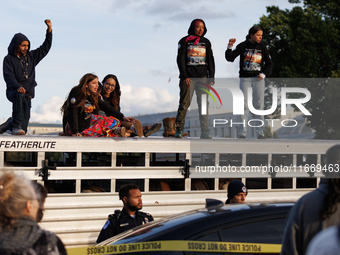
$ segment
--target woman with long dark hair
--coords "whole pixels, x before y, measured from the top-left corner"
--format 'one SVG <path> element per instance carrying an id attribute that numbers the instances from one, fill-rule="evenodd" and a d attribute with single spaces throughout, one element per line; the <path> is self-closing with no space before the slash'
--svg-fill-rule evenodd
<path id="1" fill-rule="evenodd" d="M 102 81 L 102 88 L 100 93 L 102 97 L 105 102 L 113 107 L 118 111 L 120 111 L 120 101 L 121 93 L 120 84 L 116 75 L 111 74 L 107 74 Z"/>
<path id="2" fill-rule="evenodd" d="M 102 87 L 100 93 L 103 101 L 105 102 L 114 108 L 118 111 L 120 111 L 120 100 L 121 94 L 120 85 L 118 79 L 116 76 L 117 75 L 109 74 L 104 77 L 104 78 L 102 82 Z M 156 132 L 161 128 L 162 124 L 160 123 L 155 123 L 155 124 L 142 127 L 144 136 L 147 137 Z M 132 130 L 128 130 L 125 132 L 125 136 L 135 136 L 134 132 L 130 131 Z M 105 112 L 101 111 L 100 114 L 106 116 Z"/>
<path id="3" fill-rule="evenodd" d="M 140 137 L 143 135 L 140 120 L 125 117 L 122 113 L 100 99 L 98 91 L 99 85 L 97 76 L 91 73 L 87 73 L 81 78 L 77 86 L 73 87 L 61 109 L 64 117 L 63 121 L 65 125 L 64 131 L 66 135 L 79 136 L 107 136 L 111 137 L 118 136 L 124 136 L 127 129 L 130 130 Z M 103 110 L 107 115 L 108 117 L 99 115 L 99 110 Z"/>

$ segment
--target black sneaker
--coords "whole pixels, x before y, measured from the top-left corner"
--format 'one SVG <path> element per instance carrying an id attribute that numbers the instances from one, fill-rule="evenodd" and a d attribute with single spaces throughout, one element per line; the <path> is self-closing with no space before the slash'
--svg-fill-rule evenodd
<path id="1" fill-rule="evenodd" d="M 19 128 L 13 128 L 12 131 L 12 135 L 25 135 L 25 131 L 23 129 Z"/>
<path id="2" fill-rule="evenodd" d="M 212 136 L 210 134 L 209 129 L 205 130 L 202 130 L 200 137 L 202 139 L 212 139 Z"/>
<path id="3" fill-rule="evenodd" d="M 264 139 L 266 138 L 262 135 L 260 135 L 256 138 L 260 139 Z"/>
<path id="4" fill-rule="evenodd" d="M 176 138 L 183 138 L 183 130 L 180 130 L 178 128 L 174 136 Z"/>
<path id="5" fill-rule="evenodd" d="M 11 123 L 12 117 L 9 117 L 4 123 L 0 125 L 0 134 L 2 134 L 7 131 L 10 121 Z"/>

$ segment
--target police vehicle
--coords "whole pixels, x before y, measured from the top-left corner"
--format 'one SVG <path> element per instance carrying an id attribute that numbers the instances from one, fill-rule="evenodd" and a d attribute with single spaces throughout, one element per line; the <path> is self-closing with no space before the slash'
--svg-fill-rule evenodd
<path id="1" fill-rule="evenodd" d="M 98 246 L 109 245 L 113 245 L 112 247 L 106 246 L 107 251 L 114 249 L 120 250 L 126 252 L 131 250 L 131 254 L 150 254 L 223 254 L 256 254 L 260 253 L 273 254 L 278 254 L 280 253 L 286 218 L 289 211 L 294 203 L 256 204 L 246 204 L 224 205 L 222 201 L 210 199 L 206 200 L 206 208 L 190 211 L 151 222 L 145 225 L 134 228 L 102 242 Z"/>

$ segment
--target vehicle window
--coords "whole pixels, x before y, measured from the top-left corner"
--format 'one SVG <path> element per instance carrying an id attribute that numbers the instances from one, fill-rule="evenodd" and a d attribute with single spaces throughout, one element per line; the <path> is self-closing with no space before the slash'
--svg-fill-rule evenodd
<path id="1" fill-rule="evenodd" d="M 235 242 L 258 243 L 281 244 L 285 225 L 285 218 L 277 218 L 275 219 L 264 220 L 251 222 L 222 229 L 221 231 L 222 237 L 222 241 L 227 242 Z"/>
<path id="2" fill-rule="evenodd" d="M 214 231 L 216 232 L 208 233 L 204 234 L 196 239 L 198 241 L 213 241 L 218 242 L 220 241 L 220 237 L 219 236 L 218 231 Z"/>
<path id="3" fill-rule="evenodd" d="M 221 239 L 218 231 L 213 231 L 215 232 L 210 232 L 202 233 L 202 235 L 196 238 L 195 237 L 195 241 L 206 241 L 217 242 L 221 241 Z M 185 255 L 210 255 L 225 254 L 223 253 L 219 253 L 199 252 L 185 252 Z M 209 246 L 210 247 L 205 247 L 212 250 L 216 250 L 215 244 L 205 244 Z"/>

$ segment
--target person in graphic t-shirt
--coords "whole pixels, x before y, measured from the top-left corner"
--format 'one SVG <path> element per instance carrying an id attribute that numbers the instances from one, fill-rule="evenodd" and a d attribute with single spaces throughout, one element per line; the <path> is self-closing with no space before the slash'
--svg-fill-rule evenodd
<path id="1" fill-rule="evenodd" d="M 202 104 L 201 101 L 202 95 L 206 94 L 205 90 L 209 90 L 206 85 L 211 86 L 214 82 L 209 82 L 207 78 L 214 78 L 215 70 L 215 64 L 210 41 L 204 37 L 207 31 L 206 25 L 202 19 L 196 19 L 192 21 L 188 31 L 188 35 L 182 38 L 179 42 L 178 47 L 177 64 L 179 69 L 180 75 L 179 74 L 180 81 L 179 85 L 180 89 L 180 98 L 178 110 L 176 118 L 176 131 L 175 138 L 182 138 L 185 122 L 185 118 L 194 90 L 196 93 L 199 113 L 199 117 L 201 128 L 201 133 L 200 137 L 204 139 L 211 139 L 208 124 L 209 117 L 208 113 L 203 115 L 201 113 Z M 203 78 L 199 81 L 194 81 L 190 78 Z M 208 105 L 206 105 L 206 109 L 208 109 Z"/>
<path id="2" fill-rule="evenodd" d="M 249 114 L 248 99 L 248 88 L 252 86 L 253 94 L 252 96 L 254 109 L 262 110 L 264 103 L 264 95 L 265 85 L 264 78 L 270 75 L 272 67 L 272 61 L 268 50 L 265 45 L 261 43 L 263 32 L 260 26 L 254 26 L 250 28 L 245 41 L 237 45 L 236 49 L 232 50 L 233 46 L 236 41 L 235 37 L 229 40 L 228 47 L 225 53 L 226 61 L 233 62 L 237 56 L 240 56 L 240 68 L 239 72 L 240 82 L 240 88 L 243 92 L 244 96 L 244 109 L 245 107 L 244 115 L 241 115 L 241 121 L 244 125 L 240 125 L 239 134 L 239 138 L 246 138 L 247 134 L 247 126 Z M 263 129 L 259 123 L 256 128 L 256 134 L 258 139 L 264 139 Z M 264 115 L 255 115 L 255 119 L 259 119 L 264 122 Z"/>

